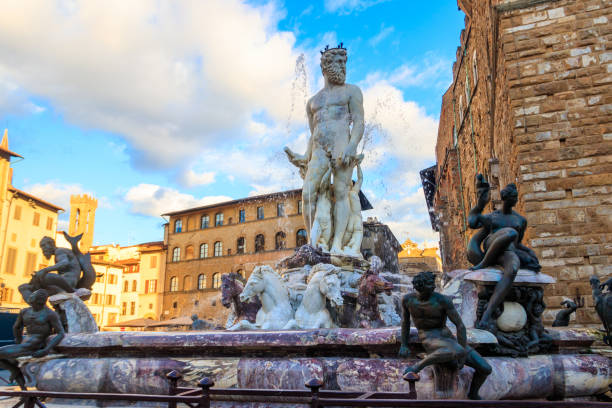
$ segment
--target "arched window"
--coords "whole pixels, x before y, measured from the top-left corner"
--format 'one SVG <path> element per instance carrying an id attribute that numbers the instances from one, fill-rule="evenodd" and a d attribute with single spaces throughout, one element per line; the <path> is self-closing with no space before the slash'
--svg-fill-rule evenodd
<path id="1" fill-rule="evenodd" d="M 80 209 L 77 209 L 76 211 L 75 226 L 78 230 L 79 227 L 80 215 Z"/>
<path id="2" fill-rule="evenodd" d="M 123 290 L 124 292 L 128 292 L 129 290 L 129 281 L 125 280 L 127 281 L 124 281 L 124 286 Z"/>
<path id="3" fill-rule="evenodd" d="M 237 239 L 237 246 L 236 253 L 239 254 L 243 254 L 245 251 L 245 238 L 243 237 L 241 237 Z"/>
<path id="4" fill-rule="evenodd" d="M 189 260 L 194 258 L 194 247 L 191 245 L 190 245 L 186 247 L 185 255 L 185 259 Z"/>
<path id="5" fill-rule="evenodd" d="M 223 247 L 222 242 L 218 241 L 214 243 L 214 256 L 216 257 L 220 256 L 223 256 Z"/>
<path id="6" fill-rule="evenodd" d="M 175 292 L 178 291 L 178 278 L 175 276 L 170 278 L 170 290 L 171 292 Z"/>
<path id="7" fill-rule="evenodd" d="M 212 282 L 213 288 L 219 288 L 221 285 L 221 274 L 219 273 L 214 273 L 212 277 Z"/>
<path id="8" fill-rule="evenodd" d="M 285 237 L 286 239 L 286 234 L 281 231 L 276 233 L 275 238 L 275 249 L 278 250 L 286 248 L 286 242 Z"/>
<path id="9" fill-rule="evenodd" d="M 203 215 L 201 218 L 201 229 L 205 229 L 209 227 L 209 215 Z"/>
<path id="10" fill-rule="evenodd" d="M 191 290 L 192 280 L 192 279 L 190 275 L 188 275 L 184 277 L 184 281 L 183 288 L 184 291 Z"/>
<path id="11" fill-rule="evenodd" d="M 179 233 L 182 232 L 182 221 L 183 220 L 179 219 L 175 221 L 175 230 L 174 228 L 175 233 Z"/>
<path id="12" fill-rule="evenodd" d="M 200 245 L 200 251 L 199 256 L 201 259 L 209 257 L 208 256 L 208 244 L 206 243 L 204 243 Z"/>
<path id="13" fill-rule="evenodd" d="M 172 260 L 173 262 L 177 262 L 180 261 L 180 249 L 181 248 L 177 247 L 173 249 L 173 253 Z"/>
<path id="14" fill-rule="evenodd" d="M 138 281 L 134 280 L 132 282 L 132 291 L 135 292 L 137 291 L 137 282 Z"/>
<path id="15" fill-rule="evenodd" d="M 201 290 L 206 288 L 206 275 L 204 274 L 199 274 L 198 277 L 198 282 L 197 284 L 199 289 Z"/>
<path id="16" fill-rule="evenodd" d="M 265 250 L 265 239 L 263 234 L 258 234 L 255 238 L 255 252 L 261 252 Z"/>
<path id="17" fill-rule="evenodd" d="M 219 213 L 215 214 L 215 226 L 222 226 L 223 224 L 223 219 L 224 217 L 223 213 Z"/>
<path id="18" fill-rule="evenodd" d="M 307 244 L 307 234 L 305 229 L 299 229 L 296 234 L 296 247 L 300 247 Z"/>

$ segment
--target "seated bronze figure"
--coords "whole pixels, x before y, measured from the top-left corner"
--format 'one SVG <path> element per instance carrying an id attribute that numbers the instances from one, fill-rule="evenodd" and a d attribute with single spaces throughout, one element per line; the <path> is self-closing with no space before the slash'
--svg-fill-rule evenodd
<path id="1" fill-rule="evenodd" d="M 27 301 L 32 306 L 21 310 L 13 328 L 14 336 L 17 344 L 0 347 L 0 368 L 9 370 L 11 374 L 11 380 L 15 380 L 22 389 L 25 389 L 25 379 L 15 360 L 18 357 L 24 356 L 41 357 L 49 353 L 64 337 L 64 330 L 59 318 L 58 314 L 45 305 L 49 295 L 47 291 L 43 289 L 39 289 L 30 295 Z M 54 332 L 58 334 L 46 344 L 46 340 Z M 24 328 L 27 334 L 24 339 Z"/>
<path id="2" fill-rule="evenodd" d="M 425 358 L 414 365 L 406 368 L 404 375 L 411 373 L 417 373 L 427 366 L 435 364 L 448 364 L 460 369 L 464 364 L 475 369 L 475 371 L 468 395 L 469 399 L 481 399 L 478 393 L 480 388 L 492 370 L 491 366 L 474 349 L 467 345 L 467 334 L 465 326 L 453 304 L 451 299 L 435 291 L 435 275 L 431 272 L 421 272 L 414 277 L 412 283 L 417 293 L 412 293 L 405 295 L 402 301 L 403 316 L 401 330 L 401 347 L 399 353 L 399 357 L 408 357 L 410 353 L 408 348 L 411 316 L 418 331 L 419 338 L 427 354 Z M 457 327 L 457 339 L 446 325 L 447 317 Z"/>
<path id="3" fill-rule="evenodd" d="M 539 272 L 541 267 L 534 251 L 522 244 L 522 240 L 528 223 L 525 218 L 512 210 L 518 200 L 518 192 L 515 184 L 509 184 L 501 191 L 502 209 L 486 214 L 482 213 L 490 198 L 490 187 L 481 173 L 477 176 L 476 187 L 478 196 L 476 205 L 470 210 L 468 218 L 469 227 L 473 229 L 480 229 L 469 241 L 467 252 L 468 259 L 474 266 L 469 269 L 475 270 L 497 265 L 503 266 L 503 278 L 498 282 L 478 325 L 481 329 L 494 330 L 492 315 L 500 306 L 509 292 L 519 269 L 521 268 Z"/>

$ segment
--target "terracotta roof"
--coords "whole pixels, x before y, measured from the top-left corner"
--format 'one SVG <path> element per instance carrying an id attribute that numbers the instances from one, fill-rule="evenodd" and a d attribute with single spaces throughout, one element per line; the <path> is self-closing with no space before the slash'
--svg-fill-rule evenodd
<path id="1" fill-rule="evenodd" d="M 162 216 L 170 216 L 199 211 L 206 209 L 210 209 L 218 207 L 230 205 L 244 202 L 255 201 L 261 200 L 269 198 L 282 196 L 286 196 L 294 194 L 301 193 L 301 189 L 294 189 L 281 192 L 278 192 L 255 196 L 248 197 L 224 202 L 182 210 L 170 212 L 162 214 Z"/>
<path id="2" fill-rule="evenodd" d="M 14 187 L 9 187 L 9 191 L 13 192 L 18 195 L 23 196 L 24 198 L 32 200 L 43 206 L 45 206 L 57 212 L 60 211 L 65 211 L 64 209 L 60 207 L 43 200 L 30 194 L 18 189 Z"/>
<path id="3" fill-rule="evenodd" d="M 23 156 L 13 152 L 8 149 L 8 131 L 9 130 L 5 129 L 2 139 L 0 142 L 0 153 L 2 153 L 6 154 L 10 156 L 23 158 Z"/>

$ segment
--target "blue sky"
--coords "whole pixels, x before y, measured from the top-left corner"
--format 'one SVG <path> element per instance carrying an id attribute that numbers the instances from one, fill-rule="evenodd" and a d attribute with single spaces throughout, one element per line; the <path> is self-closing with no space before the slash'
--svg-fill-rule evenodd
<path id="1" fill-rule="evenodd" d="M 287 1 L 242 1 L 234 0 L 125 2 L 121 0 L 94 2 L 82 0 L 28 1 L 4 0 L 0 21 L 0 128 L 8 128 L 10 147 L 26 159 L 14 164 L 14 185 L 68 209 L 69 194 L 88 193 L 98 198 L 94 243 L 127 245 L 162 239 L 162 212 L 302 186 L 299 176 L 282 155 L 283 145 L 303 152 L 308 137 L 304 109 L 306 99 L 322 86 L 317 50 L 342 41 L 348 49 L 347 82 L 358 84 L 363 90 L 367 127 L 362 148 L 365 154 L 363 189 L 375 208 L 363 214 L 376 217 L 389 224 L 398 238 L 433 243 L 438 239 L 431 229 L 417 171 L 435 163 L 434 151 L 441 97 L 451 81 L 451 70 L 464 18 L 454 1 L 361 0 Z M 68 219 L 64 213 L 60 227 Z"/>

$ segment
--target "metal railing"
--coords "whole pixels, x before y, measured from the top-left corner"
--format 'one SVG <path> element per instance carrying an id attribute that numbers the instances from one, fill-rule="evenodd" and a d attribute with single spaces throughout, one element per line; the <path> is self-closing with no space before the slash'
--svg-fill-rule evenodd
<path id="1" fill-rule="evenodd" d="M 17 397 L 21 399 L 13 408 L 23 407 L 28 408 L 47 408 L 41 399 L 52 398 L 56 399 L 101 401 L 152 402 L 164 403 L 169 408 L 177 408 L 179 404 L 184 404 L 192 408 L 210 408 L 212 401 L 220 401 L 289 404 L 301 405 L 316 408 L 335 406 L 367 407 L 452 408 L 564 408 L 591 408 L 612 407 L 612 403 L 602 402 L 574 401 L 487 400 L 418 400 L 415 384 L 420 378 L 415 374 L 408 379 L 410 392 L 406 393 L 398 392 L 362 392 L 322 390 L 323 382 L 317 379 L 312 379 L 305 384 L 307 390 L 214 388 L 214 382 L 208 378 L 203 378 L 198 384 L 198 388 L 179 387 L 178 383 L 182 376 L 174 370 L 166 375 L 169 382 L 169 395 L 124 394 L 114 393 L 83 393 L 40 391 L 0 391 L 0 396 Z"/>

